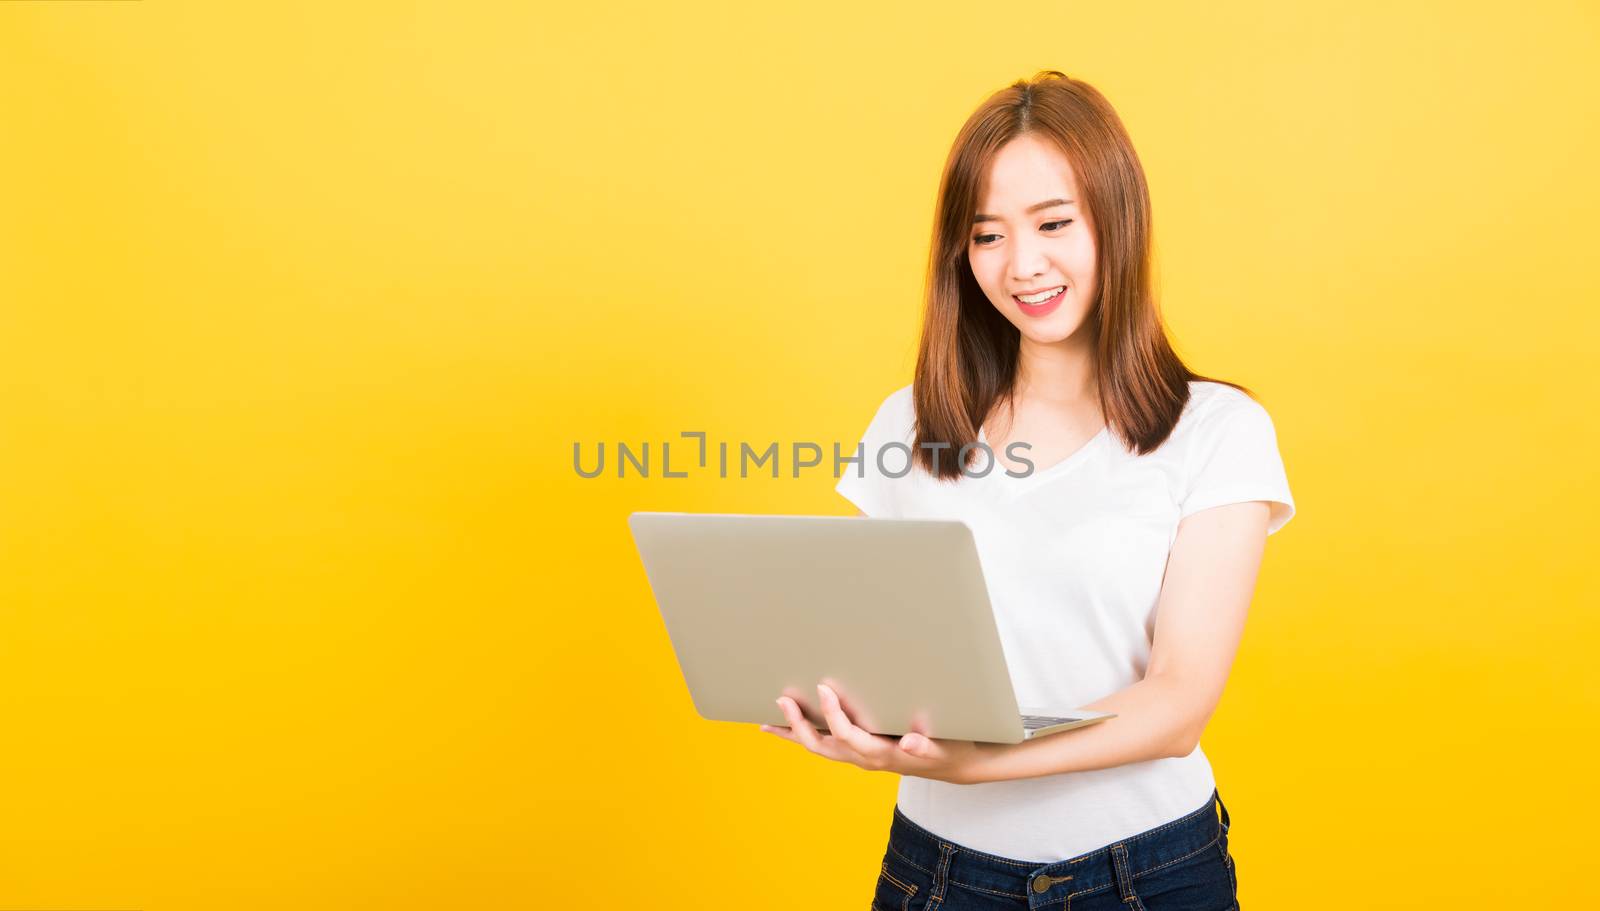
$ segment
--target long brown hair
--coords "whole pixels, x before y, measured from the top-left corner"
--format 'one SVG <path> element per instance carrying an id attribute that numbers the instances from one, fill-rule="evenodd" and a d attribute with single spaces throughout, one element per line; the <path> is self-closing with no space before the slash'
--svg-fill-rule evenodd
<path id="1" fill-rule="evenodd" d="M 1221 382 L 1251 394 L 1245 387 L 1192 373 L 1170 346 L 1152 289 L 1150 204 L 1145 176 L 1128 134 L 1108 100 L 1087 83 L 1049 69 L 995 93 L 974 112 L 961 129 L 948 156 L 940 182 L 928 268 L 926 304 L 913 388 L 916 417 L 916 462 L 939 479 L 959 477 L 963 463 L 951 458 L 938 459 L 927 443 L 949 444 L 953 453 L 969 445 L 967 464 L 976 456 L 978 430 L 995 404 L 1013 397 L 1021 333 L 991 304 L 977 283 L 966 255 L 974 218 L 994 157 L 1008 141 L 1028 133 L 1056 146 L 1068 160 L 1078 180 L 1079 204 L 1088 210 L 1096 248 L 1096 295 L 1086 319 L 1096 335 L 1095 363 L 1101 409 L 1107 423 L 1128 449 L 1143 456 L 1168 438 L 1188 401 L 1190 380 Z"/>

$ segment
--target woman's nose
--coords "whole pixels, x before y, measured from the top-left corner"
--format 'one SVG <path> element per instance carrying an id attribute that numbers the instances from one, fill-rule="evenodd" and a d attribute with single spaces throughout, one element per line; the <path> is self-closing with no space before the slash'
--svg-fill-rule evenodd
<path id="1" fill-rule="evenodd" d="M 1025 284 L 1043 274 L 1046 269 L 1044 257 L 1033 257 L 1025 259 L 1019 257 L 1013 264 L 1012 274 L 1012 282 L 1019 284 Z"/>
<path id="2" fill-rule="evenodd" d="M 1030 241 L 1021 240 L 1013 247 L 1014 253 L 1011 270 L 1013 282 L 1024 283 L 1043 273 L 1046 268 L 1046 259 L 1040 246 Z"/>

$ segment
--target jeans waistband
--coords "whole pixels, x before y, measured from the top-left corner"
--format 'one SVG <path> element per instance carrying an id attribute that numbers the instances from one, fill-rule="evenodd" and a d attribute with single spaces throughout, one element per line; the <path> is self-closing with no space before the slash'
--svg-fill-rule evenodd
<path id="1" fill-rule="evenodd" d="M 947 882 L 1026 899 L 1037 908 L 1068 897 L 1110 888 L 1130 889 L 1134 878 L 1180 862 L 1214 846 L 1227 831 L 1228 814 L 1215 790 L 1205 805 L 1177 819 L 1090 852 L 1058 862 L 1025 861 L 981 852 L 936 836 L 905 817 L 896 805 L 888 846 L 906 862 L 931 874 L 939 891 Z"/>

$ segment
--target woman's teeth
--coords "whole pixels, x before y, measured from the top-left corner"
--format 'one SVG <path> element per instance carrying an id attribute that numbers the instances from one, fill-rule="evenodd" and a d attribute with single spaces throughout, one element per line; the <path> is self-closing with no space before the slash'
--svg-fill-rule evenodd
<path id="1" fill-rule="evenodd" d="M 1021 301 L 1025 303 L 1034 304 L 1048 300 L 1064 289 L 1064 286 L 1057 287 L 1034 295 L 1022 296 L 1015 296 L 1017 300 Z"/>

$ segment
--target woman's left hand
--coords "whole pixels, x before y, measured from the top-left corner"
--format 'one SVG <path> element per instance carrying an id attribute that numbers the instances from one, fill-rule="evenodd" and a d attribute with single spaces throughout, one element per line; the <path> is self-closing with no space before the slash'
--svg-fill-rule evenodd
<path id="1" fill-rule="evenodd" d="M 830 733 L 822 735 L 807 721 L 791 697 L 779 697 L 778 703 L 789 722 L 789 728 L 762 724 L 761 730 L 800 744 L 812 752 L 833 760 L 850 763 L 867 770 L 886 771 L 960 784 L 975 783 L 974 771 L 983 748 L 976 742 L 930 738 L 914 731 L 898 738 L 871 733 L 853 724 L 844 711 L 834 691 L 825 685 L 818 684 L 819 702 Z"/>

